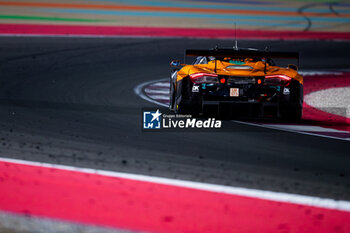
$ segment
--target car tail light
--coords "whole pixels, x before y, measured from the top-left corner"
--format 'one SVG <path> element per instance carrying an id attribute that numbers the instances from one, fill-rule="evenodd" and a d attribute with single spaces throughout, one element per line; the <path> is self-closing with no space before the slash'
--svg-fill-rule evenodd
<path id="1" fill-rule="evenodd" d="M 209 83 L 218 83 L 218 75 L 209 73 L 193 73 L 195 74 L 191 74 L 190 77 L 191 81 L 196 84 Z"/>
<path id="2" fill-rule="evenodd" d="M 265 79 L 264 84 L 271 85 L 283 85 L 288 86 L 290 84 L 291 78 L 291 77 L 284 75 L 267 75 L 269 76 L 265 76 Z"/>

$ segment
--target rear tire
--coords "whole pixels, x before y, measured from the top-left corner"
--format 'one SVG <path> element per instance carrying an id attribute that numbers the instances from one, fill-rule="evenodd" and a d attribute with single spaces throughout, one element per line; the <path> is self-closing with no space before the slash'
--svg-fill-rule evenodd
<path id="1" fill-rule="evenodd" d="M 296 80 L 292 80 L 292 82 L 290 85 L 290 100 L 281 106 L 281 112 L 280 110 L 281 115 L 281 119 L 288 122 L 300 122 L 302 118 L 303 95 L 303 85 L 302 85 L 298 82 Z"/>
<path id="2" fill-rule="evenodd" d="M 300 106 L 295 106 L 288 105 L 281 107 L 281 118 L 283 121 L 290 122 L 300 122 L 302 118 L 302 107 Z"/>
<path id="3" fill-rule="evenodd" d="M 176 96 L 175 89 L 175 85 L 173 84 L 171 84 L 170 88 L 169 103 L 169 109 L 172 111 L 176 111 L 176 105 L 175 100 Z"/>
<path id="4" fill-rule="evenodd" d="M 191 117 L 195 117 L 199 116 L 200 109 L 198 109 L 198 106 L 194 105 L 180 104 L 175 106 L 175 113 L 180 114 L 189 114 L 193 116 Z"/>

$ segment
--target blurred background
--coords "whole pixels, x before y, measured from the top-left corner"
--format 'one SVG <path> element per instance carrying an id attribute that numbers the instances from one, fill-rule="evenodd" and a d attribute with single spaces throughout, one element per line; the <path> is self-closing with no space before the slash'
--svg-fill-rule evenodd
<path id="1" fill-rule="evenodd" d="M 233 29 L 236 22 L 238 29 L 253 30 L 311 31 L 334 32 L 349 32 L 350 14 L 350 3 L 346 1 L 304 0 L 287 1 L 283 0 L 250 0 L 246 1 L 234 0 L 200 0 L 184 1 L 180 0 L 174 1 L 159 0 L 155 1 L 139 0 L 40 0 L 33 1 L 29 0 L 13 0 L 9 1 L 0 1 L 0 24 L 39 24 L 92 25 L 132 26 L 149 27 L 169 27 L 202 28 Z"/>

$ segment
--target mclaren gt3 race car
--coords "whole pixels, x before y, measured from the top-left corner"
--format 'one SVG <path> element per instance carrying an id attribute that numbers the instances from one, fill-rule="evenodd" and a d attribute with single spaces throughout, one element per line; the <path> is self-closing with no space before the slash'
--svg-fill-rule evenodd
<path id="1" fill-rule="evenodd" d="M 276 66 L 273 59 L 295 59 L 299 62 L 299 53 L 263 51 L 252 49 L 240 49 L 236 48 L 228 49 L 220 49 L 218 48 L 209 50 L 185 50 L 185 56 L 195 56 L 196 58 L 193 64 L 181 64 L 176 60 L 172 61 L 171 65 L 174 69 L 170 79 L 170 98 L 169 109 L 177 113 L 187 113 L 195 115 L 207 114 L 224 115 L 243 117 L 272 117 L 292 121 L 297 121 L 301 119 L 303 98 L 303 77 L 297 73 L 297 65 L 289 65 L 285 67 Z"/>

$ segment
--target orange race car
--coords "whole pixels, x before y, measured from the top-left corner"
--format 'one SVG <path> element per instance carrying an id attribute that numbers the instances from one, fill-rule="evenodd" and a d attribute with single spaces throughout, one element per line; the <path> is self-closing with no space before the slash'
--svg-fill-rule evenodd
<path id="1" fill-rule="evenodd" d="M 177 113 L 188 113 L 196 115 L 203 113 L 234 116 L 265 117 L 273 117 L 291 121 L 297 121 L 301 119 L 303 98 L 303 77 L 297 73 L 298 66 L 290 64 L 285 67 L 275 65 L 274 59 L 291 59 L 299 61 L 299 53 L 289 52 L 281 52 L 265 51 L 253 49 L 238 49 L 237 47 L 228 49 L 218 48 L 207 50 L 185 50 L 185 56 L 195 56 L 196 58 L 192 64 L 182 64 L 177 60 L 171 61 L 171 66 L 175 68 L 170 78 L 170 98 L 169 109 Z"/>

